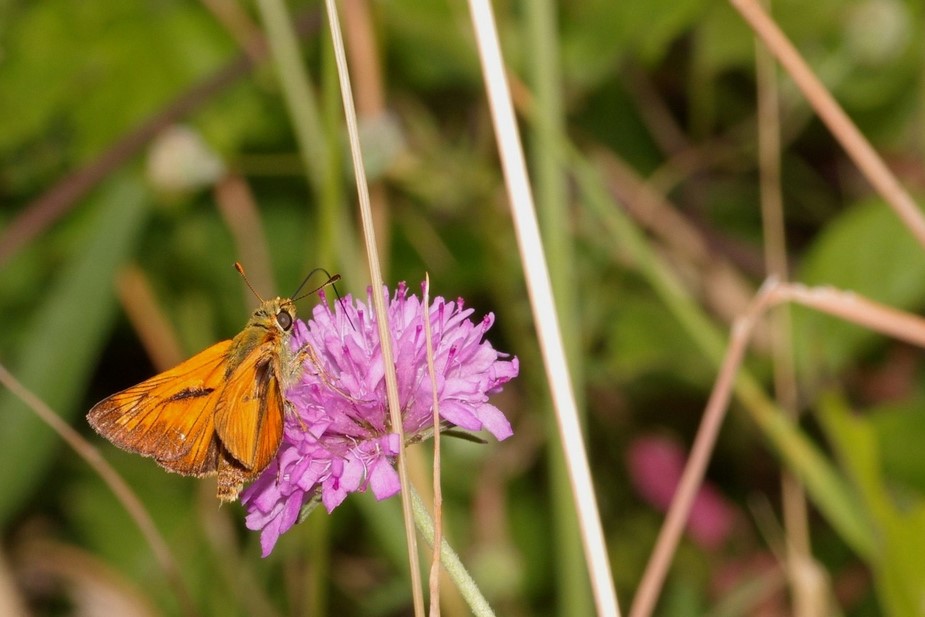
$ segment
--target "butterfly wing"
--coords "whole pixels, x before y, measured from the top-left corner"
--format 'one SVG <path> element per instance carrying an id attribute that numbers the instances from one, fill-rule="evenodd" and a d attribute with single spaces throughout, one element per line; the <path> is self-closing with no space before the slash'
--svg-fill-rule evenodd
<path id="1" fill-rule="evenodd" d="M 283 435 L 284 404 L 279 377 L 279 346 L 286 343 L 274 337 L 254 347 L 234 369 L 228 378 L 222 395 L 215 412 L 215 430 L 225 449 L 252 477 L 267 467 L 277 453 Z"/>
<path id="2" fill-rule="evenodd" d="M 202 476 L 216 471 L 219 453 L 214 437 L 214 414 L 221 397 L 228 351 L 231 340 L 217 343 L 175 367 L 130 388 L 106 398 L 91 409 L 86 418 L 95 430 L 121 448 L 153 458 L 165 468 L 186 475 Z"/>

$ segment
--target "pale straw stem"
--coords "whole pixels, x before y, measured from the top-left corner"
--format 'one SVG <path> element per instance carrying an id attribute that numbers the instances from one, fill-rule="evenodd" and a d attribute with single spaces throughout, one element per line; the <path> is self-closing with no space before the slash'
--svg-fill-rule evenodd
<path id="1" fill-rule="evenodd" d="M 793 302 L 837 317 L 888 336 L 925 348 L 925 319 L 879 303 L 854 293 L 830 287 L 810 287 L 800 284 L 776 284 L 769 292 L 774 303 Z"/>
<path id="2" fill-rule="evenodd" d="M 430 617 L 440 617 L 440 595 L 439 591 L 440 567 L 440 548 L 443 542 L 442 521 L 441 453 L 441 423 L 439 409 L 439 400 L 434 362 L 432 332 L 430 314 L 430 285 L 429 272 L 425 276 L 425 284 L 423 292 L 423 314 L 426 343 L 428 374 L 431 382 L 432 390 L 434 440 L 433 489 L 434 526 L 433 553 L 429 580 L 430 592 Z"/>
<path id="3" fill-rule="evenodd" d="M 756 58 L 757 120 L 763 241 L 767 275 L 785 281 L 789 279 L 789 267 L 787 254 L 783 196 L 781 182 L 781 154 L 779 89 L 775 62 L 766 47 L 756 38 L 755 43 Z M 785 530 L 787 535 L 786 552 L 787 571 L 791 573 L 790 580 L 793 613 L 795 617 L 812 617 L 812 590 L 807 587 L 804 579 L 795 575 L 801 563 L 810 558 L 811 546 L 806 496 L 801 483 L 794 473 L 786 468 L 781 470 L 782 511 Z M 784 306 L 769 317 L 775 398 L 783 412 L 796 421 L 798 414 L 798 392 L 792 340 L 792 323 L 790 306 Z"/>
<path id="4" fill-rule="evenodd" d="M 732 389 L 754 326 L 761 314 L 773 306 L 786 302 L 792 302 L 806 306 L 895 338 L 925 348 L 925 319 L 896 310 L 853 293 L 825 287 L 809 287 L 799 284 L 781 283 L 771 278 L 761 288 L 746 313 L 734 323 L 730 342 L 705 411 L 688 461 L 630 611 L 630 617 L 648 617 L 652 612 L 697 492 L 700 486 L 732 393 Z"/>
<path id="5" fill-rule="evenodd" d="M 602 616 L 618 616 L 619 611 L 590 472 L 559 328 L 557 315 L 541 241 L 516 120 L 502 60 L 494 18 L 488 0 L 468 0 L 507 189 L 532 309 L 562 440 L 598 614 Z"/>

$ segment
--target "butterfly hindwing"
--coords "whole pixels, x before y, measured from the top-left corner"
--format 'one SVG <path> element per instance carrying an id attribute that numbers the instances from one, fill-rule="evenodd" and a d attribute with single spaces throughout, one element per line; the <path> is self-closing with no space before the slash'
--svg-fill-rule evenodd
<path id="1" fill-rule="evenodd" d="M 284 403 L 279 380 L 278 358 L 272 341 L 254 347 L 241 363 L 231 371 L 215 412 L 215 431 L 225 449 L 244 469 L 258 472 L 267 466 L 276 454 L 283 435 Z"/>

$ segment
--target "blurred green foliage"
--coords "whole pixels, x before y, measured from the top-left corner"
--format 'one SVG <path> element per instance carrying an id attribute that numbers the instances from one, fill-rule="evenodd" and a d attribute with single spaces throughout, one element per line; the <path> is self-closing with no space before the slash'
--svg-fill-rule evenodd
<path id="1" fill-rule="evenodd" d="M 230 265 L 245 254 L 269 254 L 269 263 L 246 264 L 262 294 L 287 293 L 316 265 L 342 273 L 351 292 L 365 289 L 348 163 L 321 188 L 308 184 L 276 72 L 263 52 L 248 47 L 255 63 L 212 92 L 196 89 L 240 60 L 242 41 L 260 31 L 259 13 L 250 3 L 46 0 L 0 3 L 0 243 L 0 362 L 95 445 L 139 493 L 179 563 L 184 583 L 201 615 L 405 615 L 410 597 L 397 501 L 347 503 L 330 517 L 320 512 L 285 536 L 271 558 L 260 560 L 256 535 L 245 530 L 239 505 L 216 508 L 211 484 L 167 474 L 150 461 L 118 451 L 91 432 L 81 416 L 95 401 L 156 371 L 115 285 L 125 265 L 140 266 L 154 302 L 187 355 L 240 330 L 254 302 Z M 576 378 L 586 406 L 591 460 L 622 607 L 628 607 L 663 517 L 634 491 L 625 463 L 625 449 L 639 437 L 656 433 L 690 443 L 717 372 L 714 360 L 655 288 L 652 272 L 593 207 L 576 169 L 593 166 L 614 214 L 624 198 L 601 154 L 623 162 L 652 185 L 705 242 L 711 263 L 727 265 L 741 287 L 729 286 L 682 250 L 681 229 L 669 226 L 640 236 L 711 325 L 723 331 L 764 278 L 755 129 L 754 38 L 728 3 L 577 0 L 555 6 L 566 144 L 542 143 L 533 130 L 527 97 L 517 97 L 527 149 L 551 151 L 568 174 L 567 232 L 574 259 L 570 293 L 582 371 Z M 376 40 L 363 68 L 382 73 L 387 119 L 372 119 L 368 152 L 386 201 L 380 231 L 390 286 L 406 279 L 414 290 L 429 271 L 435 295 L 462 296 L 478 315 L 497 313 L 491 341 L 522 360 L 522 375 L 496 401 L 515 424 L 515 438 L 501 444 L 444 443 L 443 475 L 448 533 L 500 615 L 570 615 L 551 505 L 569 499 L 568 489 L 549 481 L 546 389 L 465 4 L 393 0 L 369 5 Z M 917 615 L 923 582 L 915 548 L 925 546 L 922 353 L 855 326 L 796 309 L 794 331 L 805 436 L 835 465 L 875 549 L 865 555 L 827 516 L 811 515 L 812 545 L 843 615 Z M 140 614 L 183 614 L 182 606 L 134 524 L 99 478 L 5 390 L 0 393 L 0 559 L 33 614 L 66 614 L 89 601 L 76 590 L 103 589 Z M 864 181 L 785 76 L 781 77 L 782 178 L 789 254 L 796 280 L 854 291 L 903 310 L 919 312 L 925 302 L 923 251 Z M 906 185 L 922 192 L 924 12 L 921 0 L 862 0 L 807 3 L 776 1 L 774 17 Z M 720 438 L 708 478 L 737 514 L 738 524 L 724 544 L 708 549 L 683 541 L 659 608 L 661 615 L 751 614 L 761 606 L 786 607 L 773 552 L 780 532 L 753 516 L 756 497 L 779 511 L 780 446 L 746 415 L 732 413 Z M 118 152 L 113 146 L 195 91 L 193 111 L 181 117 L 229 173 L 244 179 L 256 203 L 257 227 L 214 187 L 227 177 L 183 184 L 198 161 L 167 145 L 169 186 L 152 171 L 151 142 Z M 324 118 L 342 118 L 322 20 L 302 30 L 302 51 Z M 494 2 L 506 58 L 518 88 L 526 87 L 536 52 L 525 33 L 523 2 Z M 105 177 L 75 198 L 42 201 L 94 164 L 107 164 Z M 747 367 L 772 391 L 767 347 L 758 343 Z M 334 254 L 321 247 L 324 199 L 338 202 L 337 233 L 324 230 Z M 321 13 L 315 1 L 290 5 L 298 19 Z M 817 401 L 834 392 L 823 413 L 817 422 Z M 317 139 L 342 145 L 340 130 Z"/>

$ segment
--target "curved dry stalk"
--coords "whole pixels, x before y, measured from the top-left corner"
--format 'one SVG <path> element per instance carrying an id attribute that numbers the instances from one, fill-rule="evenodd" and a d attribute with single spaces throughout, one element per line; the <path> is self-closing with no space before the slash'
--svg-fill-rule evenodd
<path id="1" fill-rule="evenodd" d="M 264 294 L 277 294 L 277 289 L 273 275 L 269 246 L 259 208 L 250 186 L 246 178 L 236 173 L 228 173 L 215 184 L 213 192 L 218 210 L 233 239 L 236 253 L 240 262 L 247 265 L 249 277 L 257 289 L 262 289 Z M 251 294 L 245 293 L 245 306 L 249 306 L 252 299 Z"/>
<path id="2" fill-rule="evenodd" d="M 136 263 L 132 262 L 123 266 L 116 276 L 116 292 L 124 311 L 154 366 L 160 371 L 165 371 L 183 361 L 186 356 L 176 335 L 156 297 L 146 274 Z"/>
<path id="3" fill-rule="evenodd" d="M 4 366 L 0 363 L 0 382 L 5 386 L 71 447 L 81 458 L 85 460 L 109 487 L 142 533 L 174 590 L 183 613 L 189 617 L 195 617 L 198 613 L 192 601 L 192 597 L 183 582 L 178 565 L 165 541 L 141 501 L 130 487 L 112 466 L 101 456 L 99 452 L 47 405 L 13 376 Z"/>
<path id="4" fill-rule="evenodd" d="M 405 451 L 405 442 L 391 342 L 391 337 L 382 292 L 383 284 L 369 193 L 361 150 L 351 84 L 335 1 L 326 0 L 325 4 L 332 37 L 356 183 L 358 192 L 360 212 L 373 292 L 372 297 L 377 318 L 385 380 L 392 428 L 398 434 L 400 446 L 397 466 L 401 484 L 401 496 L 404 522 L 408 546 L 409 564 L 416 617 L 424 617 L 423 594 L 412 509 Z"/>
<path id="5" fill-rule="evenodd" d="M 704 413 L 689 457 L 665 521 L 660 532 L 630 610 L 629 617 L 647 617 L 651 614 L 697 493 L 700 487 L 732 394 L 733 385 L 755 322 L 768 306 L 770 301 L 769 290 L 770 285 L 766 284 L 758 293 L 744 315 L 734 322 L 730 341 L 711 395 Z"/>
<path id="6" fill-rule="evenodd" d="M 782 283 L 771 277 L 760 289 L 745 314 L 733 324 L 731 337 L 718 375 L 705 410 L 686 466 L 630 611 L 629 617 L 648 617 L 653 610 L 697 492 L 701 486 L 704 474 L 731 397 L 734 383 L 755 324 L 765 311 L 781 303 L 796 303 L 840 318 L 888 336 L 925 348 L 925 319 L 895 309 L 855 294 L 829 287 L 810 287 L 794 283 Z"/>
<path id="7" fill-rule="evenodd" d="M 794 46 L 756 0 L 729 0 L 790 75 L 819 116 L 878 193 L 893 209 L 920 244 L 925 248 L 925 218 L 914 201 L 872 146 L 816 76 Z"/>

